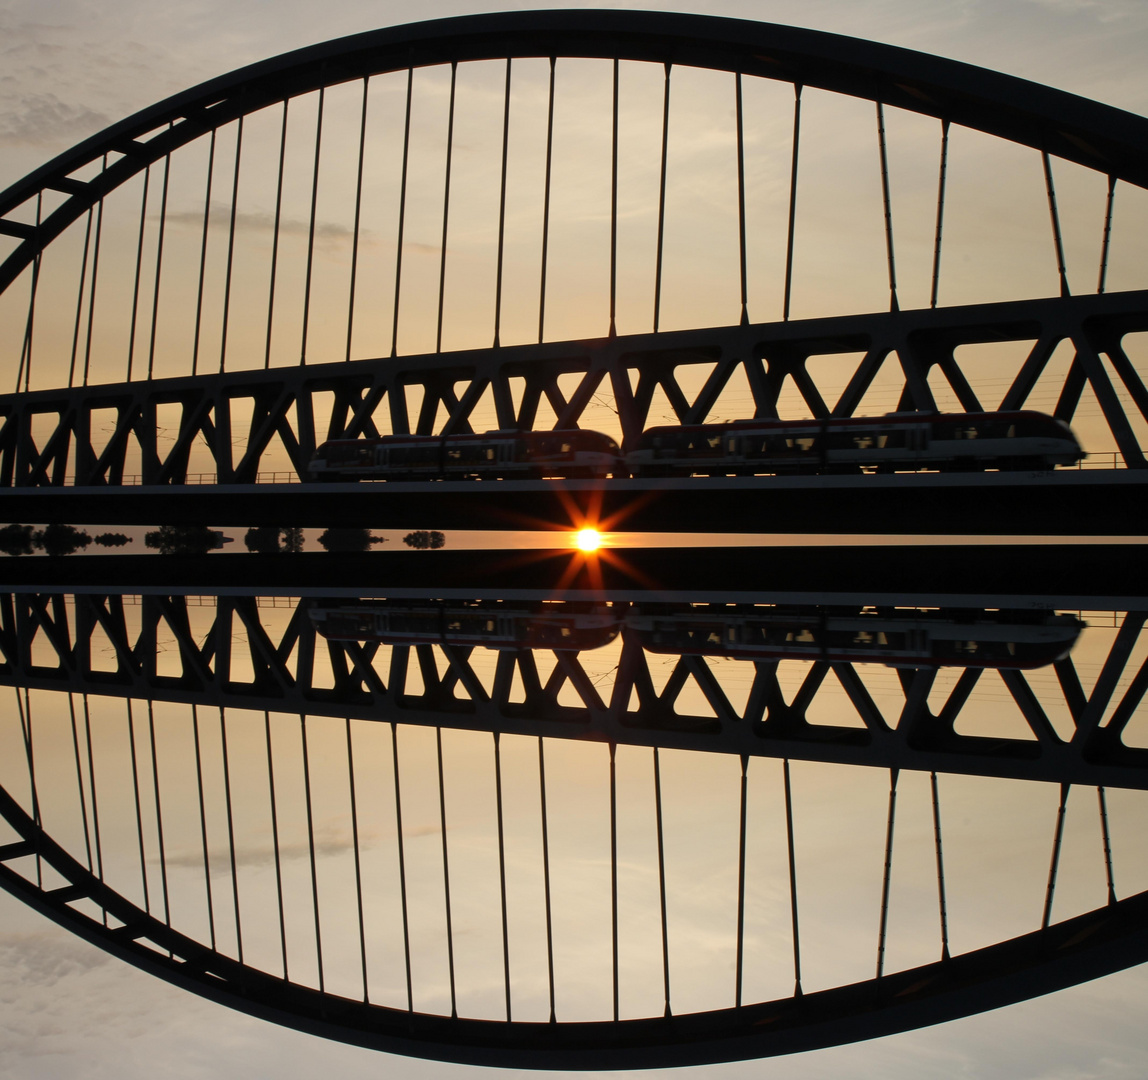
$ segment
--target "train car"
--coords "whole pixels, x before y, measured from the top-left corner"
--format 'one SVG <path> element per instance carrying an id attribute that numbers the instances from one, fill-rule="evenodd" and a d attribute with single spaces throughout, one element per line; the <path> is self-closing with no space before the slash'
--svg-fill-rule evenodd
<path id="1" fill-rule="evenodd" d="M 494 649 L 546 649 L 556 651 L 581 651 L 603 647 L 617 636 L 622 626 L 622 611 L 603 604 L 568 602 L 516 603 L 501 601 L 382 601 L 313 607 L 309 614 L 316 631 L 329 640 L 370 641 L 393 645 L 429 644 L 484 647 Z"/>
<path id="2" fill-rule="evenodd" d="M 963 612 L 959 614 L 911 609 L 861 610 L 853 612 L 715 605 L 670 609 L 635 609 L 626 617 L 627 630 L 636 633 L 644 649 L 654 653 L 706 655 L 745 660 L 793 660 L 883 664 L 895 667 L 953 667 L 1032 669 L 1051 664 L 1069 654 L 1085 624 L 1075 617 L 1048 613 Z"/>
<path id="3" fill-rule="evenodd" d="M 899 413 L 878 417 L 849 417 L 791 422 L 765 419 L 741 420 L 718 424 L 650 428 L 627 449 L 625 464 L 632 476 L 731 475 L 937 470 L 1048 470 L 1057 465 L 1072 465 L 1086 456 L 1067 423 L 1035 411 L 1011 412 L 950 414 L 930 413 Z"/>
<path id="4" fill-rule="evenodd" d="M 582 478 L 602 477 L 620 470 L 620 452 L 617 442 L 603 433 L 579 429 L 547 431 L 489 431 L 485 433 L 433 436 L 403 435 L 327 441 L 316 449 L 308 470 L 318 480 L 520 479 L 547 477 Z"/>

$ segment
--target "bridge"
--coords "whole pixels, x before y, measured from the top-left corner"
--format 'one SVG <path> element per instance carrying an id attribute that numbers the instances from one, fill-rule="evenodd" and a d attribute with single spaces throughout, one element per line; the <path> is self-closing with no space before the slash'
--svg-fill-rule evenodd
<path id="1" fill-rule="evenodd" d="M 78 524 L 183 524 L 686 531 L 1126 536 L 1145 532 L 1148 286 L 1122 214 L 1126 189 L 1148 187 L 1148 120 L 1025 81 L 896 48 L 785 27 L 666 13 L 553 11 L 468 17 L 381 30 L 293 52 L 208 81 L 111 126 L 0 193 L 0 344 L 16 380 L 0 401 L 0 518 Z M 1064 988 L 1148 959 L 1147 903 L 1122 840 L 1142 829 L 1145 578 L 1136 543 L 819 549 L 619 550 L 592 557 L 559 552 L 0 559 L 0 678 L 17 699 L 0 730 L 0 886 L 103 950 L 194 993 L 298 1030 L 392 1052 L 497 1067 L 633 1069 L 765 1057 L 909 1030 Z M 307 464 L 328 439 L 584 428 L 630 443 L 653 425 L 1030 410 L 1070 423 L 1089 454 L 1079 469 L 312 484 Z M 1079 643 L 1038 665 L 836 655 L 755 657 L 652 643 L 640 617 L 802 619 L 814 641 L 834 617 L 961 625 L 1014 648 L 1036 624 L 1079 631 Z M 613 613 L 616 635 L 593 650 L 323 636 L 315 611 L 393 603 L 535 605 L 555 600 Z M 972 883 L 953 843 L 977 850 L 1008 835 L 1017 851 L 989 886 Z M 991 210 L 1039 237 L 1009 248 L 1009 231 L 983 227 Z M 995 811 L 969 837 L 950 800 Z"/>

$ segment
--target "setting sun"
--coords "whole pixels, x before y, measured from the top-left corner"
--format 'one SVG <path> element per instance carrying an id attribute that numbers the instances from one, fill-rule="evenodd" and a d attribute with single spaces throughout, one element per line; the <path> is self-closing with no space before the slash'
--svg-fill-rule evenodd
<path id="1" fill-rule="evenodd" d="M 596 529 L 586 528 L 577 532 L 574 538 L 575 544 L 580 550 L 588 552 L 597 550 L 601 544 L 602 540 L 601 534 Z"/>

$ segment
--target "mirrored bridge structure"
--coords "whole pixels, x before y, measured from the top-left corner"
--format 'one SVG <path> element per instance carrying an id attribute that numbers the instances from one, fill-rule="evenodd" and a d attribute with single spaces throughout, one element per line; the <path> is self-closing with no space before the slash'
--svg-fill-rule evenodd
<path id="1" fill-rule="evenodd" d="M 95 135 L 0 194 L 0 343 L 16 382 L 0 400 L 0 515 L 5 523 L 551 530 L 583 525 L 638 531 L 1123 537 L 1132 543 L 652 549 L 25 557 L 0 559 L 0 680 L 13 694 L 0 726 L 0 886 L 97 947 L 191 992 L 278 1024 L 380 1050 L 470 1064 L 570 1070 L 677 1066 L 784 1054 L 910 1030 L 1068 987 L 1148 960 L 1147 580 L 1140 556 L 1148 478 L 1148 267 L 1143 258 L 1148 120 L 1055 90 L 906 50 L 792 28 L 667 13 L 549 10 L 471 17 L 378 30 L 267 60 L 176 95 Z M 957 459 L 920 468 L 787 469 L 659 475 L 316 482 L 308 467 L 323 441 L 585 429 L 632 448 L 647 430 L 747 420 L 806 422 L 1038 412 L 1072 426 L 1082 461 Z"/>

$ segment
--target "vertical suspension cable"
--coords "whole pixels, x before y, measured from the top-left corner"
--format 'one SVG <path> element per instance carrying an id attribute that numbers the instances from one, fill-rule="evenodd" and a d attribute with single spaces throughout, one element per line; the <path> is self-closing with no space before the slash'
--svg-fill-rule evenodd
<path id="1" fill-rule="evenodd" d="M 745 899 L 746 853 L 748 775 L 748 755 L 741 754 L 740 798 L 739 857 L 737 925 L 735 974 L 735 1007 L 740 1008 L 742 1003 Z"/>
<path id="2" fill-rule="evenodd" d="M 138 311 L 146 221 L 146 215 L 150 184 L 150 164 L 145 167 L 144 173 L 134 278 L 129 334 L 126 381 L 130 382 L 132 378 Z"/>
<path id="3" fill-rule="evenodd" d="M 549 1022 L 556 1023 L 554 977 L 553 931 L 551 903 L 551 894 L 547 806 L 545 776 L 544 743 L 543 738 L 538 737 L 541 826 L 543 861 L 545 913 L 546 924 L 549 1000 Z"/>
<path id="4" fill-rule="evenodd" d="M 309 326 L 313 264 L 314 241 L 321 156 L 321 144 L 325 99 L 325 87 L 320 87 L 318 100 L 312 186 L 309 218 L 307 256 L 306 260 L 300 354 L 300 365 L 306 365 Z"/>
<path id="5" fill-rule="evenodd" d="M 1099 293 L 1105 293 L 1109 255 L 1110 251 L 1111 229 L 1114 206 L 1114 196 L 1117 176 L 1109 174 L 1106 205 L 1097 291 Z"/>
<path id="6" fill-rule="evenodd" d="M 664 240 L 665 205 L 667 171 L 668 129 L 670 111 L 671 65 L 668 61 L 664 66 L 663 111 L 660 168 L 659 203 L 656 251 L 653 331 L 657 332 L 659 328 Z"/>
<path id="7" fill-rule="evenodd" d="M 235 846 L 233 810 L 231 792 L 229 758 L 227 742 L 225 709 L 220 707 L 220 730 L 229 849 L 232 892 L 237 948 L 237 959 L 243 964 L 243 947 L 241 925 L 236 852 Z"/>
<path id="8" fill-rule="evenodd" d="M 664 996 L 664 1015 L 668 1017 L 672 1014 L 670 988 L 670 970 L 668 950 L 668 925 L 667 914 L 662 797 L 659 750 L 655 745 L 653 752 L 655 798 L 656 826 L 658 857 L 660 907 Z"/>
<path id="9" fill-rule="evenodd" d="M 883 104 L 880 100 L 876 104 L 884 217 L 890 299 L 890 311 L 899 310 L 895 269 L 895 257 L 889 176 L 886 131 Z"/>
<path id="10" fill-rule="evenodd" d="M 939 279 L 941 260 L 946 181 L 950 123 L 948 119 L 943 119 L 938 184 L 938 189 L 930 299 L 930 308 L 935 309 L 938 301 Z"/>
<path id="11" fill-rule="evenodd" d="M 210 939 L 212 952 L 216 951 L 216 934 L 209 848 L 207 829 L 204 790 L 201 745 L 197 705 L 192 704 L 193 732 L 195 744 L 195 758 L 204 873 Z"/>
<path id="12" fill-rule="evenodd" d="M 29 391 L 37 293 L 43 252 L 39 243 L 39 232 L 42 221 L 42 210 L 43 192 L 37 192 L 34 239 L 37 249 L 33 259 L 28 311 L 15 386 L 16 392 L 21 391 L 20 383 L 23 378 L 25 392 Z"/>
<path id="13" fill-rule="evenodd" d="M 443 866 L 444 902 L 447 936 L 448 969 L 451 1003 L 451 1018 L 457 1018 L 457 1003 L 453 939 L 453 927 L 450 890 L 449 857 L 445 804 L 445 792 L 441 727 L 436 727 L 437 768 L 441 841 Z"/>
<path id="14" fill-rule="evenodd" d="M 83 308 L 83 303 L 93 218 L 93 207 L 88 208 L 87 218 L 81 264 L 81 271 L 78 289 L 68 381 L 69 388 L 73 387 L 78 351 L 80 326 Z"/>
<path id="15" fill-rule="evenodd" d="M 392 332 L 391 357 L 397 356 L 397 341 L 401 288 L 402 259 L 405 222 L 405 210 L 409 155 L 411 105 L 413 82 L 413 66 L 408 68 L 406 95 L 404 132 L 397 238 L 396 245 L 396 264 Z"/>
<path id="16" fill-rule="evenodd" d="M 170 904 L 161 800 L 159 787 L 158 756 L 155 738 L 154 703 L 150 698 L 148 704 L 149 737 L 151 752 L 154 805 L 156 817 L 162 893 L 164 906 L 164 920 L 167 926 L 171 926 Z"/>
<path id="17" fill-rule="evenodd" d="M 193 343 L 193 357 L 192 376 L 198 374 L 198 361 L 202 324 L 202 314 L 206 267 L 206 259 L 209 230 L 215 151 L 217 132 L 213 127 L 210 137 L 201 244 Z"/>
<path id="18" fill-rule="evenodd" d="M 142 820 L 142 806 L 140 792 L 136 743 L 132 702 L 129 697 L 126 701 L 133 787 L 136 817 L 139 857 L 145 910 L 150 915 L 150 898 Z"/>
<path id="19" fill-rule="evenodd" d="M 499 218 L 497 254 L 494 335 L 494 348 L 500 347 L 501 311 L 503 280 L 506 194 L 507 181 L 511 78 L 512 58 L 508 57 L 506 63 L 501 163 Z"/>
<path id="20" fill-rule="evenodd" d="M 899 770 L 895 768 L 890 770 L 890 782 L 882 889 L 876 974 L 877 979 L 883 977 L 887 935 L 888 917 L 896 810 L 897 787 L 899 776 Z"/>
<path id="21" fill-rule="evenodd" d="M 742 72 L 738 71 L 735 75 L 736 101 L 736 127 L 738 182 L 741 304 L 740 325 L 748 325 L 747 284 L 746 216 L 743 121 Z"/>
<path id="22" fill-rule="evenodd" d="M 448 114 L 448 124 L 444 184 L 444 194 L 439 276 L 436 336 L 436 352 L 441 353 L 445 290 L 445 278 L 448 232 L 450 190 L 452 161 L 457 71 L 457 61 L 452 61 Z"/>
<path id="23" fill-rule="evenodd" d="M 312 895 L 319 990 L 320 994 L 325 993 L 325 979 L 322 948 L 322 941 L 318 891 L 317 872 L 309 764 L 309 754 L 305 715 L 300 715 L 303 771 Z"/>
<path id="24" fill-rule="evenodd" d="M 506 1021 L 510 1022 L 512 1017 L 508 933 L 508 919 L 505 862 L 504 826 L 503 811 L 500 745 L 500 732 L 493 732 L 496 788 L 496 799 L 502 928 L 505 1004 Z"/>
<path id="25" fill-rule="evenodd" d="M 395 801 L 397 848 L 398 855 L 406 983 L 408 1012 L 413 1012 L 413 995 L 411 971 L 410 939 L 403 834 L 397 734 L 397 723 L 391 721 L 393 778 Z"/>
<path id="26" fill-rule="evenodd" d="M 783 321 L 788 321 L 790 313 L 792 290 L 792 279 L 795 233 L 796 208 L 800 137 L 800 119 L 802 84 L 796 83 L 794 87 L 795 97 L 788 218 L 786 262 L 783 303 Z"/>
<path id="27" fill-rule="evenodd" d="M 278 162 L 275 207 L 270 267 L 264 368 L 269 370 L 273 330 L 274 305 L 277 275 L 277 262 L 279 248 L 287 130 L 289 99 L 285 99 L 283 105 Z M 358 236 L 356 228 L 356 245 Z"/>
<path id="28" fill-rule="evenodd" d="M 937 773 L 931 772 L 931 787 L 938 893 L 939 914 L 941 931 L 942 959 L 947 960 L 950 956 L 949 945 L 946 892 L 945 888 L 939 792 Z"/>
<path id="29" fill-rule="evenodd" d="M 789 758 L 783 760 L 783 772 L 787 833 L 789 878 L 791 906 L 791 925 L 793 941 L 795 984 L 795 996 L 801 996 L 800 943 L 795 852 L 792 806 L 792 793 Z"/>
<path id="30" fill-rule="evenodd" d="M 1097 789 L 1103 848 L 1105 861 L 1108 904 L 1115 904 L 1117 900 L 1115 889 L 1111 847 L 1106 799 L 1104 788 L 1102 786 Z"/>
<path id="31" fill-rule="evenodd" d="M 357 268 L 360 233 L 362 190 L 369 91 L 369 75 L 363 78 L 363 92 L 356 177 L 356 189 L 349 288 L 346 352 L 344 360 L 349 361 L 351 357 L 356 293 Z"/>
<path id="32" fill-rule="evenodd" d="M 549 251 L 548 242 L 551 188 L 555 78 L 556 57 L 551 55 L 550 59 L 547 124 L 547 133 L 545 167 L 540 286 L 538 343 L 542 343 L 544 339 L 546 284 Z"/>
<path id="33" fill-rule="evenodd" d="M 80 798 L 80 805 L 86 852 L 86 861 L 89 872 L 93 872 L 92 846 L 87 808 L 87 800 L 83 778 L 79 745 L 78 728 L 74 702 L 74 695 L 69 693 L 69 708 L 72 732 L 77 784 Z"/>
<path id="34" fill-rule="evenodd" d="M 97 205 L 95 234 L 93 250 L 85 346 L 85 354 L 82 385 L 87 386 L 89 377 L 93 332 L 94 317 L 96 308 L 96 290 L 101 246 L 104 197 L 101 195 Z M 102 161 L 102 171 L 107 169 L 107 156 L 105 152 Z"/>
<path id="35" fill-rule="evenodd" d="M 1050 216 L 1054 239 L 1060 285 L 1060 296 L 1065 297 L 1070 295 L 1067 277 L 1064 251 L 1050 158 L 1047 151 L 1042 151 L 1042 158 Z"/>
<path id="36" fill-rule="evenodd" d="M 1067 800 L 1071 785 L 1063 782 L 1060 786 L 1060 797 L 1057 816 L 1044 908 L 1042 918 L 1041 929 L 1046 929 L 1050 923 L 1059 861 L 1063 836 Z"/>
<path id="37" fill-rule="evenodd" d="M 83 699 L 85 726 L 85 738 L 87 749 L 89 780 L 92 802 L 92 817 L 96 856 L 97 876 L 102 883 L 104 879 L 104 872 L 102 854 L 102 844 L 99 820 L 98 801 L 90 714 L 88 697 L 85 693 Z M 102 912 L 103 925 L 107 926 L 107 913 L 105 908 Z"/>
<path id="38" fill-rule="evenodd" d="M 279 928 L 284 980 L 288 980 L 288 959 L 285 926 L 284 896 L 277 812 L 277 802 L 274 777 L 274 770 L 269 711 L 265 710 L 265 736 L 269 789 L 269 800 L 271 816 Z"/>
<path id="39" fill-rule="evenodd" d="M 354 760 L 350 717 L 346 719 L 349 790 L 351 806 L 352 833 L 355 868 L 356 894 L 363 989 L 363 999 L 365 1003 L 370 1003 L 365 933 L 365 919 L 363 897 L 360 844 L 358 823 Z"/>
<path id="40" fill-rule="evenodd" d="M 220 374 L 224 373 L 228 336 L 230 307 L 237 211 L 237 202 L 240 173 L 244 117 L 238 117 L 230 213 L 228 243 L 225 277 L 220 350 Z"/>
<path id="41" fill-rule="evenodd" d="M 619 123 L 619 60 L 616 56 L 613 61 L 612 108 L 611 204 L 610 259 L 609 321 L 609 338 L 616 337 L 617 250 L 618 190 L 618 145 Z"/>
<path id="42" fill-rule="evenodd" d="M 610 826 L 611 830 L 611 903 L 612 951 L 613 1018 L 616 1023 L 619 1019 L 619 964 L 617 836 L 616 758 L 616 744 L 612 740 L 609 745 Z"/>
<path id="43" fill-rule="evenodd" d="M 171 157 L 170 152 L 164 158 L 163 178 L 161 192 L 160 216 L 158 225 L 155 269 L 149 339 L 148 366 L 148 380 L 153 378 L 161 279 L 169 185 L 170 163 Z M 168 130 L 175 125 L 173 121 Z"/>

